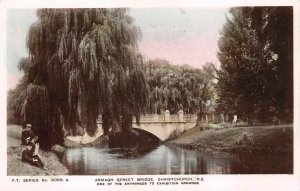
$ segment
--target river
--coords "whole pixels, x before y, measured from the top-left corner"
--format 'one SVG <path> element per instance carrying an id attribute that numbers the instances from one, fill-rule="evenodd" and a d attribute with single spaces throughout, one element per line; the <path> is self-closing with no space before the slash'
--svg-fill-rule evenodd
<path id="1" fill-rule="evenodd" d="M 62 162 L 69 170 L 70 175 L 137 175 L 174 174 L 289 174 L 293 173 L 293 168 L 292 157 L 288 157 L 279 155 L 262 155 L 246 154 L 240 155 L 222 152 L 206 152 L 170 147 L 163 145 L 161 145 L 148 152 L 138 153 L 131 150 L 90 147 L 73 148 L 67 150 L 62 158 Z"/>

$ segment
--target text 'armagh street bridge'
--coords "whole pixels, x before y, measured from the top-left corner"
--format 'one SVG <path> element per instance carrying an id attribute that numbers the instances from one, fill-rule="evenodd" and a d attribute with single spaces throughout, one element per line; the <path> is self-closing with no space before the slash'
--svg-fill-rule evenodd
<path id="1" fill-rule="evenodd" d="M 162 141 L 166 140 L 171 134 L 171 133 L 175 131 L 182 132 L 186 130 L 188 130 L 194 127 L 196 123 L 197 119 L 196 115 L 184 115 L 183 111 L 181 110 L 177 113 L 179 114 L 170 115 L 170 113 L 167 109 L 162 115 L 153 114 L 149 114 L 141 116 L 140 121 L 140 125 L 137 125 L 135 118 L 133 120 L 133 127 L 135 128 L 139 128 L 149 132 L 156 136 Z M 98 122 L 98 127 L 102 126 L 102 122 L 100 119 Z"/>

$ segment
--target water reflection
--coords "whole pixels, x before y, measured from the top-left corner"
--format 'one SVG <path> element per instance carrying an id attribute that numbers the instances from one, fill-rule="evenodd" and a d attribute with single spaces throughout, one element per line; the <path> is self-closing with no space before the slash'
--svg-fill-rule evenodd
<path id="1" fill-rule="evenodd" d="M 254 174 L 265 173 L 292 173 L 292 157 L 264 155 L 263 156 L 255 155 L 234 155 L 229 153 L 217 152 L 205 152 L 195 151 L 178 148 L 172 148 L 162 145 L 149 152 L 142 153 L 127 149 L 108 149 L 89 147 L 70 149 L 67 150 L 62 160 L 69 170 L 71 174 L 75 174 L 80 175 L 84 174 L 89 175 L 109 175 L 150 174 L 245 174 L 256 173 Z"/>

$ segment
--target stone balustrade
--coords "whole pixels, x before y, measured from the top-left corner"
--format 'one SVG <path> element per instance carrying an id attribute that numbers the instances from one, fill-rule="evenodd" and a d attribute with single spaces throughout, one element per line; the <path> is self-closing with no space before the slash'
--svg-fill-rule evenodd
<path id="1" fill-rule="evenodd" d="M 151 114 L 141 115 L 140 118 L 140 123 L 156 123 L 154 122 L 161 123 L 180 123 L 189 122 L 193 122 L 193 123 L 197 121 L 197 116 L 195 115 L 184 115 L 184 113 L 181 109 L 178 113 L 179 114 L 170 114 L 169 110 L 165 110 L 164 114 L 157 115 L 159 114 Z M 101 118 L 97 120 L 97 123 L 102 123 L 102 119 Z M 136 120 L 134 116 L 133 121 L 133 123 L 136 123 Z"/>

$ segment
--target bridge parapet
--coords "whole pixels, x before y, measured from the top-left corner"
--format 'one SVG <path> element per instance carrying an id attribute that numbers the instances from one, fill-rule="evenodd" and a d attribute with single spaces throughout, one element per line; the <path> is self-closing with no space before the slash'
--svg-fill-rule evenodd
<path id="1" fill-rule="evenodd" d="M 183 111 L 179 111 L 178 114 L 175 114 L 171 115 L 168 110 L 163 114 L 162 115 L 152 114 L 148 114 L 140 116 L 140 124 L 138 125 L 135 118 L 133 118 L 133 122 L 132 127 L 137 128 L 139 128 L 149 132 L 156 136 L 161 140 L 163 141 L 167 139 L 174 131 L 181 132 L 193 128 L 195 125 L 197 120 L 197 116 L 195 115 L 184 115 Z M 101 118 L 97 121 L 99 129 L 102 131 L 102 122 Z"/>
<path id="2" fill-rule="evenodd" d="M 184 116 L 183 120 L 187 122 L 196 122 L 197 120 L 197 116 L 195 115 L 184 115 Z"/>
<path id="3" fill-rule="evenodd" d="M 191 123 L 195 123 L 197 120 L 197 116 L 195 115 L 184 115 L 183 111 L 181 110 L 176 114 L 171 115 L 169 111 L 167 110 L 166 109 L 165 113 L 160 115 L 156 114 L 151 114 L 141 115 L 140 118 L 140 123 L 184 123 L 188 122 Z M 97 121 L 98 124 L 102 124 L 102 120 L 100 117 Z M 134 116 L 133 121 L 134 125 L 136 123 L 136 119 Z"/>

